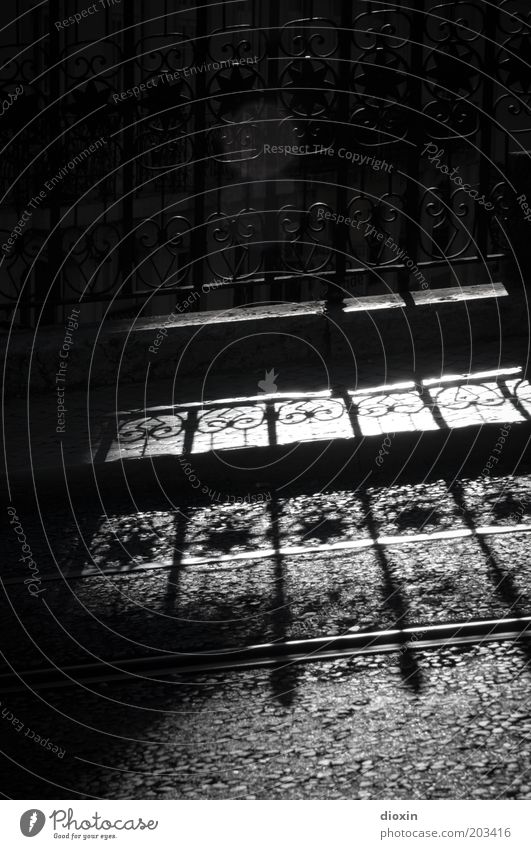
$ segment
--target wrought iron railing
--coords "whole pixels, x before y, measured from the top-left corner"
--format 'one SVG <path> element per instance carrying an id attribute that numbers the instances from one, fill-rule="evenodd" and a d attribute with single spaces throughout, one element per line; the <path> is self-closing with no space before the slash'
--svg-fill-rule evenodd
<path id="1" fill-rule="evenodd" d="M 529 14 L 521 2 L 443 2 L 412 0 L 406 5 L 353 0 L 196 4 L 148 0 L 110 5 L 72 25 L 57 26 L 79 10 L 66 0 L 53 0 L 31 12 L 17 2 L 17 20 L 4 33 L 2 83 L 4 96 L 18 84 L 24 92 L 0 118 L 3 206 L 1 232 L 0 301 L 7 318 L 24 325 L 54 322 L 71 303 L 91 304 L 83 320 L 121 311 L 156 313 L 196 291 L 191 310 L 223 302 L 230 306 L 266 300 L 341 299 L 344 293 L 438 286 L 443 277 L 456 286 L 458 263 L 476 263 L 478 283 L 489 279 L 489 261 L 507 250 L 504 226 L 515 194 L 505 172 L 509 153 L 529 148 L 531 76 L 523 50 L 529 39 Z M 423 151 L 429 143 L 442 153 L 432 163 Z M 218 280 L 216 295 L 205 294 L 204 285 Z M 300 149 L 275 154 L 274 145 Z M 38 208 L 29 206 L 40 191 Z M 456 173 L 469 188 L 457 185 Z M 143 92 L 127 94 L 143 84 Z"/>

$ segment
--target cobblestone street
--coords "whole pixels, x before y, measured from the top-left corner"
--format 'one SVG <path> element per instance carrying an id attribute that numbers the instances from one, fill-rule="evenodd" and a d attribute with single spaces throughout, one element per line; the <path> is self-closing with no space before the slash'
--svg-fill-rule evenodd
<path id="1" fill-rule="evenodd" d="M 528 556 L 531 506 L 531 477 L 523 475 L 463 480 L 286 494 L 271 493 L 270 502 L 236 504 L 187 501 L 170 509 L 155 509 L 147 495 L 140 515 L 127 509 L 127 501 L 106 502 L 107 513 L 98 516 L 92 503 L 75 510 L 43 507 L 43 516 L 23 520 L 43 577 L 43 604 L 30 597 L 20 579 L 14 539 L 4 574 L 9 583 L 9 605 L 4 605 L 0 630 L 8 662 L 18 670 L 86 662 L 89 657 L 112 661 L 163 652 L 215 651 L 254 644 L 443 623 L 531 615 L 531 569 Z M 30 795 L 61 793 L 80 797 L 227 798 L 481 798 L 526 798 L 529 794 L 529 642 L 478 642 L 474 645 L 390 652 L 303 664 L 286 660 L 271 668 L 201 675 L 196 673 L 156 676 L 167 684 L 133 675 L 127 683 L 89 682 L 71 689 L 37 690 L 34 696 L 0 690 L 1 708 L 40 731 L 53 728 L 53 740 L 67 752 L 60 760 L 24 739 L 8 721 L 1 724 L 5 758 L 12 756 L 9 779 L 29 788 Z"/>
<path id="2" fill-rule="evenodd" d="M 176 679 L 172 684 L 140 683 L 127 686 L 100 685 L 97 698 L 88 692 L 74 702 L 69 691 L 54 696 L 54 712 L 40 700 L 4 695 L 1 703 L 23 719 L 30 714 L 33 726 L 53 733 L 67 752 L 62 760 L 40 750 L 3 722 L 4 766 L 9 769 L 11 794 L 24 787 L 28 796 L 199 799 L 285 798 L 344 799 L 530 798 L 531 788 L 529 753 L 531 722 L 528 706 L 530 679 L 525 650 L 496 643 L 457 651 L 451 649 L 416 653 L 422 685 L 417 692 L 402 677 L 396 655 L 287 667 L 276 672 L 254 671 Z M 51 787 L 32 776 L 45 775 Z M 73 718 L 61 719 L 61 711 Z M 10 753 L 20 765 L 8 760 Z"/>

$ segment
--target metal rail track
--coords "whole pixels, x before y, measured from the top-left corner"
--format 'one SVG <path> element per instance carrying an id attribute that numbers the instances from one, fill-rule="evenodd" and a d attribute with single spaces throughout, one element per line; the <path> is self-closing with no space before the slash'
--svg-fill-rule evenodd
<path id="1" fill-rule="evenodd" d="M 368 655 L 459 646 L 495 641 L 511 641 L 519 643 L 531 641 L 531 616 L 512 618 L 449 623 L 328 636 L 310 639 L 267 643 L 240 648 L 182 654 L 169 654 L 67 666 L 36 669 L 0 674 L 0 693 L 73 687 L 78 683 L 85 685 L 117 681 L 136 683 L 143 678 L 170 684 L 169 678 L 158 678 L 159 675 L 173 676 L 187 674 L 227 672 L 263 667 L 280 667 L 303 662 L 313 662 Z"/>

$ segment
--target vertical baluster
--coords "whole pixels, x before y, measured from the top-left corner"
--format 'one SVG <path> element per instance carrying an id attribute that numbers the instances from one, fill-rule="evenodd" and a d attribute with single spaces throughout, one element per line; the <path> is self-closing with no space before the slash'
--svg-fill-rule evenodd
<path id="1" fill-rule="evenodd" d="M 408 177 L 405 192 L 405 209 L 408 216 L 405 220 L 405 240 L 408 257 L 416 266 L 419 253 L 419 224 L 421 212 L 420 208 L 419 175 L 419 152 L 422 109 L 423 49 L 425 0 L 414 0 L 410 3 L 411 11 L 411 47 L 408 86 L 410 94 L 409 101 L 411 119 L 408 137 L 413 144 L 408 146 L 406 173 Z M 398 292 L 410 303 L 410 274 L 405 266 L 398 274 Z"/>
<path id="2" fill-rule="evenodd" d="M 280 282 L 275 282 L 275 277 L 281 269 L 282 255 L 279 239 L 278 214 L 278 187 L 276 181 L 271 177 L 266 180 L 265 195 L 265 210 L 269 210 L 264 214 L 264 274 L 270 299 L 274 301 L 283 299 L 284 284 Z M 272 3 L 268 0 L 264 0 L 260 5 L 260 15 L 259 19 L 262 26 L 268 21 L 267 37 L 266 80 L 266 88 L 268 92 L 273 92 L 273 97 L 266 102 L 272 104 L 271 113 L 267 110 L 266 117 L 271 118 L 276 114 L 279 101 L 278 89 L 279 85 L 279 59 L 281 46 L 279 9 L 281 3 Z M 270 125 L 266 124 L 266 137 L 269 137 Z"/>
<path id="3" fill-rule="evenodd" d="M 198 295 L 200 308 L 204 308 L 205 295 L 202 291 L 202 284 L 208 282 L 210 276 L 206 257 L 207 253 L 207 236 L 205 204 L 205 177 L 209 166 L 206 160 L 208 146 L 207 142 L 206 111 L 207 82 L 205 73 L 198 73 L 195 79 L 194 127 L 195 131 L 194 142 L 194 215 L 193 220 L 195 228 L 191 238 L 191 273 L 194 290 Z M 196 10 L 195 61 L 199 66 L 208 62 L 209 17 L 208 9 L 205 5 Z"/>
<path id="4" fill-rule="evenodd" d="M 133 120 L 136 113 L 136 103 L 131 102 L 131 108 L 127 110 L 123 118 L 123 123 L 130 126 L 122 134 L 122 185 L 123 189 L 122 212 L 122 224 L 124 237 L 120 254 L 120 264 L 119 277 L 122 285 L 121 296 L 134 291 L 135 287 L 134 275 L 136 264 L 136 242 L 133 230 L 134 220 L 134 206 L 135 164 L 134 160 L 136 127 Z M 134 25 L 135 21 L 135 14 L 132 3 L 124 3 L 124 44 L 123 82 L 118 79 L 118 84 L 123 91 L 132 88 L 135 83 L 135 46 L 136 30 Z M 140 20 L 145 20 L 145 5 L 142 1 Z M 123 287 L 124 280 L 129 281 Z"/>
<path id="5" fill-rule="evenodd" d="M 47 155 L 43 161 L 44 167 L 36 169 L 37 178 L 36 187 L 38 192 L 42 187 L 43 169 L 49 174 L 55 174 L 62 166 L 62 154 L 65 144 L 61 138 L 62 121 L 61 114 L 63 86 L 61 84 L 61 74 L 64 80 L 65 68 L 57 63 L 61 51 L 60 36 L 53 22 L 64 17 L 63 0 L 49 0 L 49 69 L 47 73 L 49 84 L 48 103 L 52 104 L 48 110 L 48 127 L 50 147 Z M 53 191 L 46 202 L 49 206 L 49 229 L 46 254 L 48 261 L 45 275 L 40 273 L 43 267 L 40 263 L 36 282 L 38 288 L 37 299 L 39 303 L 37 311 L 44 302 L 42 324 L 52 324 L 59 319 L 59 313 L 63 311 L 60 305 L 67 297 L 61 277 L 57 275 L 62 260 L 61 241 L 61 233 L 58 227 L 61 209 L 61 191 Z"/>
<path id="6" fill-rule="evenodd" d="M 347 217 L 348 213 L 348 195 L 347 184 L 349 180 L 349 167 L 347 159 L 337 157 L 337 138 L 342 136 L 341 123 L 348 120 L 350 100 L 349 95 L 350 64 L 351 54 L 351 42 L 349 25 L 352 5 L 348 0 L 343 0 L 341 5 L 339 39 L 339 60 L 336 71 L 338 82 L 336 150 L 336 178 L 337 186 L 336 191 L 335 208 L 338 214 Z M 333 275 L 327 288 L 326 299 L 327 309 L 337 307 L 343 303 L 346 279 L 346 256 L 348 241 L 347 228 L 345 224 L 333 227 L 332 234 L 333 260 L 334 264 Z"/>
<path id="7" fill-rule="evenodd" d="M 480 130 L 479 147 L 481 151 L 479 170 L 480 193 L 488 197 L 488 193 L 491 186 L 491 157 L 493 156 L 492 113 L 494 98 L 494 88 L 492 75 L 496 60 L 495 51 L 498 11 L 494 4 L 484 4 L 484 59 L 482 79 L 482 111 L 479 116 Z M 491 213 L 482 206 L 476 205 L 476 216 L 477 226 L 476 237 L 480 259 L 487 256 L 491 246 L 489 233 L 490 219 Z"/>

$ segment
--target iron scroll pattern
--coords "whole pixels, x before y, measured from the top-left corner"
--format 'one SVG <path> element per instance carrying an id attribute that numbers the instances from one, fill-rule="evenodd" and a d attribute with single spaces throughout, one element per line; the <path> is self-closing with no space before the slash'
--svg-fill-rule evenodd
<path id="1" fill-rule="evenodd" d="M 468 383 L 440 384 L 432 386 L 421 393 L 415 388 L 386 388 L 374 393 L 350 391 L 345 399 L 319 396 L 250 398 L 234 401 L 222 401 L 202 406 L 168 408 L 154 413 L 138 411 L 119 421 L 116 433 L 116 445 L 123 456 L 132 455 L 199 453 L 237 448 L 252 448 L 342 437 L 352 438 L 396 429 L 406 431 L 450 427 L 466 424 L 471 417 L 477 423 L 516 421 L 531 418 L 531 392 L 528 382 L 521 379 L 508 380 L 501 377 L 494 380 L 478 379 Z"/>
<path id="2" fill-rule="evenodd" d="M 198 452 L 245 446 L 268 445 L 271 439 L 271 428 L 281 427 L 296 430 L 295 440 L 300 439 L 303 432 L 310 433 L 313 425 L 337 422 L 345 416 L 345 405 L 339 400 L 318 397 L 275 401 L 252 400 L 237 402 L 226 402 L 200 408 L 172 408 L 156 414 L 132 414 L 118 423 L 116 435 L 116 445 L 125 457 L 129 453 L 145 455 L 152 453 L 184 451 Z"/>
<path id="3" fill-rule="evenodd" d="M 168 11 L 163 0 L 104 11 L 91 22 L 90 38 L 77 26 L 58 33 L 52 22 L 68 15 L 65 0 L 51 0 L 47 14 L 36 7 L 27 33 L 13 30 L 11 46 L 4 48 L 3 96 L 22 84 L 25 95 L 1 118 L 0 137 L 6 149 L 1 165 L 8 204 L 0 233 L 2 245 L 47 176 L 56 174 L 99 137 L 107 139 L 103 149 L 83 159 L 51 191 L 3 261 L 0 282 L 0 307 L 22 325 L 56 320 L 59 310 L 82 297 L 112 311 L 140 306 L 170 292 L 197 290 L 214 275 L 224 277 L 237 305 L 251 301 L 265 281 L 277 298 L 321 297 L 330 280 L 351 291 L 362 278 L 376 293 L 387 271 L 398 264 L 388 244 L 400 245 L 406 255 L 429 271 L 475 258 L 481 267 L 506 246 L 502 228 L 515 210 L 504 167 L 512 153 L 529 149 L 531 78 L 527 58 L 531 16 L 514 0 L 500 2 L 415 0 L 406 7 L 384 8 L 368 2 L 331 4 L 322 0 L 276 4 L 256 2 L 245 15 L 236 3 Z M 427 144 L 436 145 L 449 172 L 454 168 L 495 207 L 489 215 L 421 153 Z M 355 222 L 349 226 L 325 226 L 317 216 L 319 207 Z M 303 155 L 268 153 L 275 144 L 309 151 Z M 138 97 L 126 92 L 154 80 Z M 384 245 L 375 243 L 374 232 L 385 235 Z M 30 33 L 44 36 L 33 47 Z M 406 286 L 418 286 L 409 274 Z"/>

